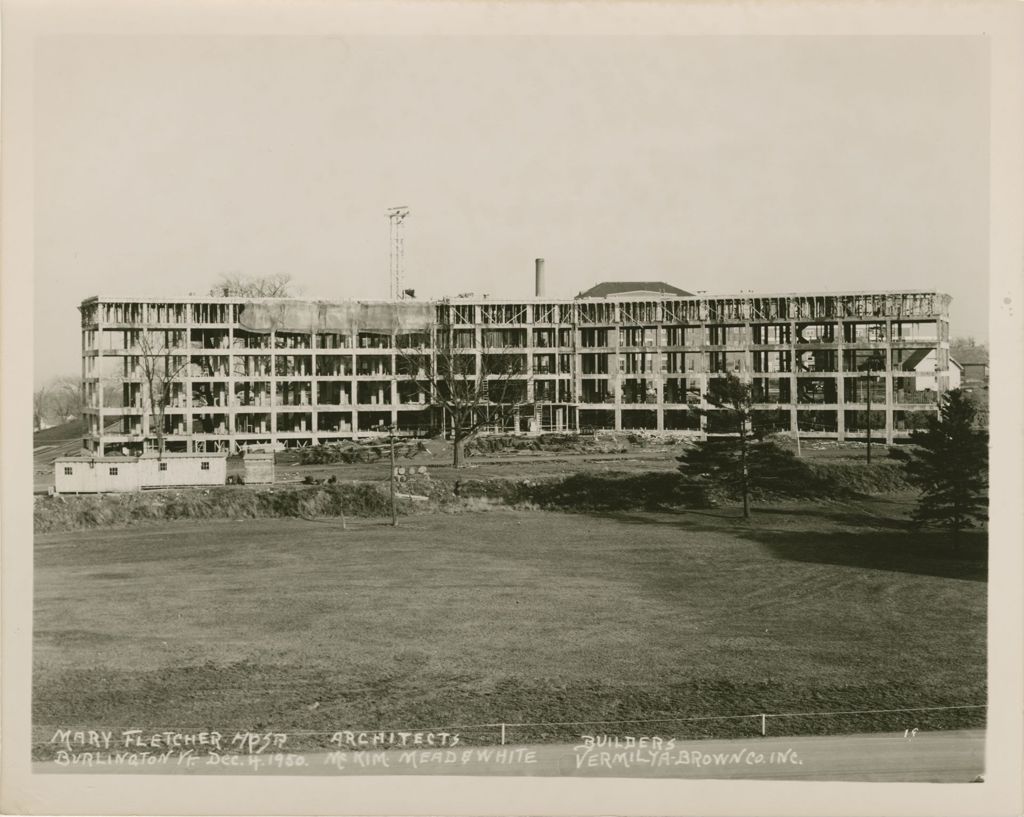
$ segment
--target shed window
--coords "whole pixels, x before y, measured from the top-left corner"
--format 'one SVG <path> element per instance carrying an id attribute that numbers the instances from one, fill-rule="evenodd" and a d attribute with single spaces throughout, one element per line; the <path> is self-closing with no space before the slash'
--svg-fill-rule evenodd
<path id="1" fill-rule="evenodd" d="M 167 469 L 167 464 L 166 462 L 162 462 L 160 463 L 159 464 L 159 471 L 166 471 Z"/>
<path id="2" fill-rule="evenodd" d="M 74 475 L 73 474 L 73 468 L 71 467 L 64 467 L 64 474 L 68 476 Z"/>
<path id="3" fill-rule="evenodd" d="M 117 476 L 118 474 L 118 467 L 110 467 L 109 470 L 109 474 L 112 476 Z"/>
<path id="4" fill-rule="evenodd" d="M 201 462 L 201 470 L 209 470 L 209 462 L 205 461 Z"/>

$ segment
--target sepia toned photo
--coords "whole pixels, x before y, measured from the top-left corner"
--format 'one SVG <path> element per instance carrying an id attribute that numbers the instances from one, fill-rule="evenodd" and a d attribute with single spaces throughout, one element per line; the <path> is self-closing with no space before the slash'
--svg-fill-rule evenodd
<path id="1" fill-rule="evenodd" d="M 1020 439 L 997 434 L 1020 372 L 1001 366 L 1020 350 L 998 340 L 1019 323 L 1013 290 L 992 276 L 996 137 L 993 39 L 980 31 L 763 33 L 645 30 L 461 32 L 409 24 L 316 26 L 311 12 L 299 31 L 156 28 L 51 32 L 31 38 L 30 238 L 31 346 L 3 353 L 24 355 L 32 401 L 31 500 L 24 463 L 17 502 L 32 513 L 20 542 L 32 620 L 19 619 L 31 651 L 24 742 L 4 741 L 38 787 L 76 786 L 118 775 L 145 786 L 353 786 L 571 783 L 595 794 L 610 784 L 784 782 L 793 813 L 812 784 L 931 784 L 922 796 L 967 807 L 1011 779 L 993 731 L 992 691 L 1013 680 L 993 673 L 1020 641 L 994 639 L 993 548 L 1020 550 L 1015 518 L 996 536 L 994 501 L 1018 484 L 996 470 Z M 528 813 L 493 801 L 486 813 Z"/>

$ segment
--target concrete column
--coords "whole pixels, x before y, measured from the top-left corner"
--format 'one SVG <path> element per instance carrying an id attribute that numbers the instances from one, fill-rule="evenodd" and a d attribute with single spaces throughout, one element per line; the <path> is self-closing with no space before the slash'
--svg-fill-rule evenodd
<path id="1" fill-rule="evenodd" d="M 86 346 L 87 330 L 82 329 L 80 334 L 81 338 L 80 377 L 79 385 L 81 406 L 82 406 L 81 418 L 86 426 L 90 423 L 91 415 L 87 413 L 87 409 L 91 408 L 90 402 L 87 398 L 88 390 L 86 386 Z M 91 437 L 91 431 L 87 429 L 85 436 Z"/>
<path id="2" fill-rule="evenodd" d="M 317 336 L 315 328 L 311 327 L 310 334 L 310 354 L 311 364 L 310 385 L 311 389 L 310 396 L 311 438 L 313 444 L 319 444 L 318 419 L 317 407 L 319 402 L 319 381 L 317 371 Z"/>
<path id="3" fill-rule="evenodd" d="M 799 402 L 797 368 L 797 352 L 798 344 L 796 332 L 796 321 L 789 321 L 790 341 L 788 348 L 790 355 L 790 371 L 791 403 L 790 410 L 792 431 L 794 435 L 799 434 Z"/>
<path id="4" fill-rule="evenodd" d="M 698 326 L 698 334 L 697 343 L 693 348 L 693 352 L 697 357 L 698 364 L 695 372 L 699 385 L 700 400 L 698 405 L 703 410 L 699 419 L 700 439 L 707 440 L 707 416 L 705 412 L 710 406 L 706 398 L 709 388 L 709 373 L 710 367 L 708 358 L 709 350 L 707 334 L 709 325 L 706 319 L 708 313 L 705 299 L 702 303 L 701 314 L 701 321 Z M 690 354 L 690 347 L 686 346 L 687 354 Z"/>
<path id="5" fill-rule="evenodd" d="M 891 320 L 886 320 L 886 333 L 887 341 L 885 351 L 885 440 L 887 444 L 892 444 L 894 439 L 894 420 L 893 407 L 894 401 L 893 378 L 893 366 Z"/>
<path id="6" fill-rule="evenodd" d="M 534 354 L 536 350 L 534 346 L 532 319 L 532 308 L 529 304 L 525 306 L 527 321 L 525 325 L 526 339 L 526 397 L 527 402 L 535 401 L 534 364 Z M 555 387 L 557 392 L 558 361 L 557 342 L 553 348 L 544 348 L 543 353 L 555 353 Z M 538 416 L 539 408 L 536 408 L 530 422 L 530 431 L 536 433 L 539 429 Z M 538 265 L 538 288 L 542 288 L 543 264 L 543 259 L 537 259 Z M 516 430 L 519 431 L 517 410 Z M 538 297 L 542 294 L 538 289 Z"/>
<path id="7" fill-rule="evenodd" d="M 575 413 L 576 418 L 575 430 L 578 434 L 582 428 L 579 416 L 579 408 L 582 404 L 582 356 L 583 352 L 581 334 L 581 330 L 577 322 L 572 325 L 572 338 L 573 344 L 571 352 L 572 356 L 572 381 L 573 395 L 577 409 Z M 574 307 L 573 314 L 577 312 Z"/>
<path id="8" fill-rule="evenodd" d="M 474 347 L 475 371 L 479 382 L 483 382 L 482 379 L 486 377 L 482 372 L 483 360 L 483 331 L 482 324 L 478 323 L 473 326 L 474 334 Z M 475 311 L 475 316 L 478 322 L 481 318 L 481 308 L 479 305 Z"/>
<path id="9" fill-rule="evenodd" d="M 608 365 L 609 373 L 608 381 L 613 394 L 614 427 L 616 431 L 622 431 L 622 371 L 620 337 L 620 324 L 616 323 L 607 328 L 608 334 L 608 348 L 612 350 L 609 355 Z M 616 307 L 616 321 L 618 318 L 618 308 Z"/>
<path id="10" fill-rule="evenodd" d="M 272 442 L 276 444 L 278 428 L 277 423 L 277 410 L 278 404 L 276 366 L 277 355 L 276 344 L 276 331 L 272 331 L 267 334 L 267 341 L 269 345 L 268 353 L 270 362 L 269 382 L 270 400 L 270 429 Z"/>
<path id="11" fill-rule="evenodd" d="M 227 305 L 229 318 L 228 333 L 228 367 L 226 411 L 229 428 L 229 445 L 231 451 L 237 451 L 238 442 L 237 437 L 237 417 L 238 407 L 235 394 L 236 378 L 235 359 L 233 342 L 235 321 L 235 306 L 232 302 Z"/>
<path id="12" fill-rule="evenodd" d="M 845 324 L 841 320 L 837 322 L 836 347 L 836 359 L 837 409 L 837 440 L 841 442 L 845 441 L 845 397 L 844 393 L 845 379 L 843 372 L 843 354 L 845 346 Z"/>
<path id="13" fill-rule="evenodd" d="M 656 396 L 655 410 L 656 414 L 656 430 L 664 431 L 664 411 L 665 397 L 664 393 L 665 377 L 663 370 L 663 363 L 666 345 L 661 342 L 665 332 L 664 322 L 660 321 L 652 327 L 655 334 L 655 342 L 651 352 L 651 375 L 653 380 Z"/>
<path id="14" fill-rule="evenodd" d="M 106 382 L 103 376 L 103 342 L 105 327 L 102 310 L 102 302 L 97 301 L 96 326 L 97 351 L 95 359 L 95 374 L 97 378 L 97 419 L 98 423 L 96 444 L 100 455 L 104 454 L 105 439 L 104 392 Z"/>
<path id="15" fill-rule="evenodd" d="M 191 331 L 193 324 L 193 317 L 194 303 L 184 303 L 185 324 L 183 328 L 184 338 L 184 352 L 187 361 L 183 376 L 180 380 L 182 385 L 185 408 L 185 427 L 188 440 L 187 447 L 188 452 L 195 452 L 197 448 L 194 436 L 191 372 Z"/>

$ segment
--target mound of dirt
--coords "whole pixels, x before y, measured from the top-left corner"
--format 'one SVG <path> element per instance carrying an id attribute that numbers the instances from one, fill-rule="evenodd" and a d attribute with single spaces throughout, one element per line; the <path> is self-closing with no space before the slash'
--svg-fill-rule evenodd
<path id="1" fill-rule="evenodd" d="M 354 442 L 321 445 L 298 449 L 297 460 L 299 464 L 306 465 L 373 463 L 390 457 L 390 447 L 388 443 L 360 443 Z M 401 440 L 395 442 L 395 457 L 403 459 L 411 459 L 429 451 L 422 440 Z"/>

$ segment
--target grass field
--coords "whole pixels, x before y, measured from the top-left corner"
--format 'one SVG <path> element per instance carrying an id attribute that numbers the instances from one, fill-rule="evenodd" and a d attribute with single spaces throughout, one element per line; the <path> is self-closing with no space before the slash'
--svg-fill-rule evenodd
<path id="1" fill-rule="evenodd" d="M 985 703 L 985 535 L 952 553 L 931 534 L 909 533 L 901 521 L 909 507 L 891 500 L 855 504 L 773 506 L 746 524 L 732 510 L 668 513 L 571 514 L 510 511 L 407 517 L 396 530 L 374 520 L 357 520 L 344 532 L 337 522 L 294 519 L 194 522 L 36 536 L 34 717 L 37 757 L 55 726 L 303 731 L 310 745 L 321 745 L 332 730 L 469 725 L 501 721 L 537 723 L 881 709 Z M 784 718 L 772 722 L 775 734 L 979 725 L 985 719 L 981 709 L 907 715 Z M 688 736 L 754 734 L 758 725 L 749 720 L 637 725 L 629 733 Z M 515 740 L 566 740 L 587 727 L 520 728 Z"/>

